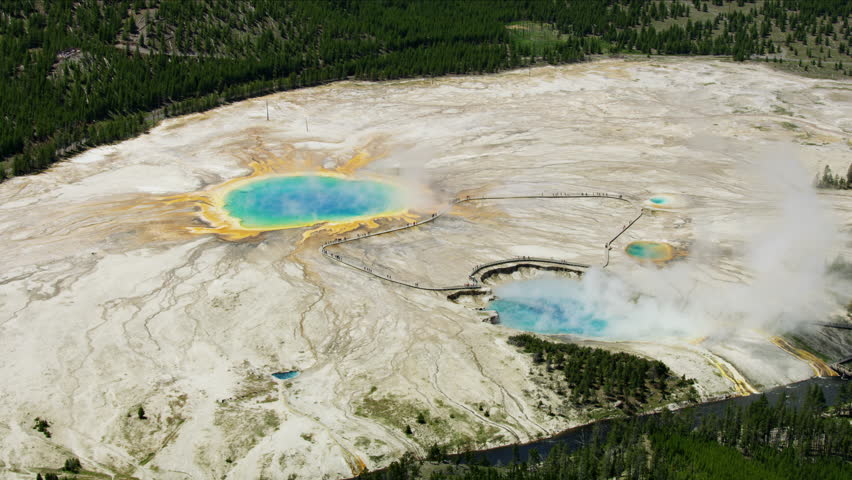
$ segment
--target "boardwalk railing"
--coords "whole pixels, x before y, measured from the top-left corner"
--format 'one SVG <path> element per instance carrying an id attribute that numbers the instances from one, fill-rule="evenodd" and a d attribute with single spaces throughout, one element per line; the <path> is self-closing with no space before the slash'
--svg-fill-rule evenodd
<path id="1" fill-rule="evenodd" d="M 817 322 L 813 322 L 813 324 L 825 327 L 841 329 L 847 329 L 852 330 L 852 323 L 831 323 Z"/>
<path id="2" fill-rule="evenodd" d="M 844 378 L 852 377 L 852 364 L 849 363 L 852 362 L 852 356 L 848 356 L 837 361 L 828 366 Z"/>
<path id="3" fill-rule="evenodd" d="M 329 247 L 368 238 L 392 233 L 419 226 L 433 221 L 448 213 L 454 206 L 468 202 L 492 200 L 577 198 L 608 198 L 624 201 L 633 206 L 632 201 L 619 194 L 604 192 L 579 193 L 556 192 L 524 195 L 496 196 L 468 196 L 456 198 L 437 211 L 417 221 L 384 230 L 359 234 L 349 237 L 339 237 L 323 244 L 320 248 L 321 253 L 328 258 L 379 279 L 412 288 L 429 291 L 440 291 L 487 290 L 481 284 L 479 274 L 495 266 L 507 264 L 545 264 L 587 269 L 590 265 L 552 258 L 522 256 L 499 260 L 479 265 L 468 275 L 469 282 L 463 285 L 437 286 L 423 286 L 418 283 L 394 278 L 392 274 L 375 270 L 380 270 L 348 257 L 328 251 Z M 618 233 L 604 245 L 605 253 L 605 261 L 601 267 L 608 266 L 610 259 L 609 253 L 612 244 L 640 218 L 645 210 L 638 207 L 638 213 L 634 219 L 621 227 Z"/>

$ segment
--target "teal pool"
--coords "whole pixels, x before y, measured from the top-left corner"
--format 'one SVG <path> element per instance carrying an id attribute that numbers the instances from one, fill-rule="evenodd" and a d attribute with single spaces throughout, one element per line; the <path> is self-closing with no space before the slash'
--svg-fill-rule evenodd
<path id="1" fill-rule="evenodd" d="M 273 373 L 272 376 L 277 379 L 282 380 L 286 380 L 291 379 L 296 377 L 301 373 L 298 371 L 287 371 L 285 372 L 281 372 Z"/>
<path id="2" fill-rule="evenodd" d="M 487 308 L 499 312 L 501 324 L 514 329 L 545 334 L 573 334 L 592 337 L 606 336 L 609 320 L 595 311 L 583 298 L 581 285 L 578 281 L 569 279 L 535 279 L 513 283 L 497 289 L 497 298 L 489 303 Z"/>
<path id="3" fill-rule="evenodd" d="M 682 208 L 685 206 L 683 197 L 677 195 L 661 194 L 657 194 L 648 198 L 644 203 L 650 207 L 660 209 Z"/>
<path id="4" fill-rule="evenodd" d="M 650 241 L 638 241 L 628 244 L 625 250 L 629 255 L 643 260 L 666 261 L 672 259 L 674 251 L 673 247 L 667 243 Z"/>
<path id="5" fill-rule="evenodd" d="M 379 215 L 404 209 L 402 192 L 397 186 L 379 181 L 354 179 L 317 175 L 301 175 L 264 178 L 246 183 L 226 193 L 223 206 L 230 216 L 238 220 L 242 227 L 253 228 L 288 227 L 303 226 L 324 222 L 338 222 Z"/>

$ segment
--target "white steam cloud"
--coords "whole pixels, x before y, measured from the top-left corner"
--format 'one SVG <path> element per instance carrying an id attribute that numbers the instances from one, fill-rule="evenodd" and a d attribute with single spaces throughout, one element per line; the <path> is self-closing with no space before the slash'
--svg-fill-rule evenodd
<path id="1" fill-rule="evenodd" d="M 765 184 L 755 186 L 755 195 L 773 200 L 778 211 L 762 212 L 752 206 L 734 209 L 733 215 L 744 215 L 733 224 L 749 228 L 759 225 L 758 231 L 732 252 L 734 263 L 739 263 L 746 277 L 738 281 L 712 280 L 722 258 L 715 239 L 725 240 L 726 234 L 716 230 L 712 224 L 697 228 L 688 258 L 663 268 L 639 268 L 617 276 L 599 269 L 591 269 L 567 296 L 584 304 L 582 311 L 609 321 L 605 335 L 617 338 L 632 338 L 721 334 L 741 328 L 755 328 L 775 333 L 788 330 L 803 322 L 825 321 L 832 310 L 849 299 L 832 298 L 828 290 L 852 292 L 849 278 L 831 277 L 826 273 L 832 250 L 839 237 L 827 207 L 823 205 L 810 183 L 812 177 L 788 151 L 778 150 L 755 163 Z M 544 298 L 543 303 L 554 302 L 554 289 L 566 290 L 565 281 L 551 278 L 528 284 L 526 304 Z M 558 328 L 553 319 L 543 317 L 538 327 L 552 331 Z M 522 289 L 515 288 L 510 292 L 499 288 L 495 293 L 520 298 Z"/>

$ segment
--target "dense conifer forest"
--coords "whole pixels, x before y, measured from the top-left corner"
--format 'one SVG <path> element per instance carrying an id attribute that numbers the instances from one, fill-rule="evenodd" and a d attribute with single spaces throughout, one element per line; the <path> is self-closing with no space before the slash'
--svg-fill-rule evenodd
<path id="1" fill-rule="evenodd" d="M 844 0 L 489 0 L 74 0 L 0 0 L 0 179 L 42 170 L 59 158 L 91 146 L 113 142 L 139 134 L 166 117 L 204 110 L 229 102 L 278 90 L 297 88 L 346 78 L 371 80 L 467 73 L 487 73 L 539 63 L 577 62 L 598 54 L 722 55 L 737 60 L 757 59 L 798 71 L 837 76 L 852 74 L 850 50 L 852 4 Z"/>
<path id="2" fill-rule="evenodd" d="M 827 408 L 821 387 L 814 385 L 808 392 L 801 408 L 792 407 L 781 398 L 772 405 L 764 395 L 747 407 L 730 407 L 721 415 L 709 415 L 696 418 L 690 411 L 668 412 L 655 416 L 615 421 L 606 433 L 594 432 L 586 446 L 572 451 L 560 444 L 555 446 L 544 461 L 535 451 L 526 459 L 516 458 L 511 465 L 500 467 L 478 465 L 473 455 L 446 459 L 439 448 L 432 449 L 429 461 L 421 461 L 409 454 L 382 471 L 363 474 L 360 478 L 379 480 L 582 480 L 605 479 L 643 480 L 732 479 L 767 480 L 848 480 L 852 455 L 852 423 L 849 418 L 852 399 L 852 383 L 846 382 L 837 407 Z"/>
<path id="3" fill-rule="evenodd" d="M 698 397 L 692 386 L 693 381 L 675 376 L 663 362 L 646 359 L 626 353 L 614 353 L 603 349 L 586 347 L 570 343 L 561 343 L 545 340 L 530 334 L 521 334 L 509 338 L 508 342 L 531 356 L 534 366 L 540 367 L 531 372 L 534 378 L 554 391 L 570 405 L 591 408 L 597 407 L 614 409 L 630 415 L 651 407 L 682 401 L 695 401 Z"/>

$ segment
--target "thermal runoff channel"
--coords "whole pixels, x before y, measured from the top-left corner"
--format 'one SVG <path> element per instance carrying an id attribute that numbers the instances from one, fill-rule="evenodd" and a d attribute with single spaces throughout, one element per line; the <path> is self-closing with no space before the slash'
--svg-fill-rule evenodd
<path id="1" fill-rule="evenodd" d="M 239 221 L 240 225 L 246 228 L 264 228 L 305 226 L 323 222 L 339 222 L 380 215 L 390 212 L 403 209 L 403 196 L 397 186 L 386 182 L 319 175 L 302 175 L 298 176 L 281 176 L 259 179 L 235 188 L 226 195 L 224 206 L 228 213 Z"/>

